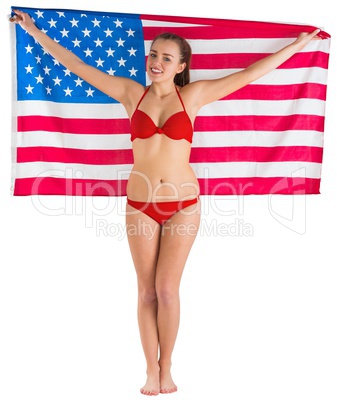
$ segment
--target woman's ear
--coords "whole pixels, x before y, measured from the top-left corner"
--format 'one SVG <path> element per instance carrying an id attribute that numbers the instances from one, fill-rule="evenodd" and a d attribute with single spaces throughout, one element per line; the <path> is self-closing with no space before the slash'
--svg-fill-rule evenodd
<path id="1" fill-rule="evenodd" d="M 181 64 L 180 65 L 178 69 L 177 73 L 181 73 L 185 68 L 186 67 L 186 63 L 185 62 Z"/>

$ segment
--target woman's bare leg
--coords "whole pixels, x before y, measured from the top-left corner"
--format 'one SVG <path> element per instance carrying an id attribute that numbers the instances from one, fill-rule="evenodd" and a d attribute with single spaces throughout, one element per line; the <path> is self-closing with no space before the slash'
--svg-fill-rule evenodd
<path id="1" fill-rule="evenodd" d="M 159 341 L 158 337 L 157 316 L 157 299 L 155 286 L 156 268 L 159 248 L 160 234 L 160 225 L 148 216 L 140 212 L 133 215 L 136 210 L 127 204 L 126 211 L 126 220 L 129 245 L 137 275 L 138 289 L 138 321 L 141 339 L 147 366 L 147 380 L 141 392 L 146 395 L 157 395 L 160 390 L 160 385 L 158 357 L 158 345 Z"/>
<path id="2" fill-rule="evenodd" d="M 198 204 L 188 207 L 183 210 L 176 213 L 163 227 L 160 242 L 160 247 L 156 271 L 156 290 L 158 301 L 158 313 L 157 322 L 159 334 L 160 360 L 159 358 L 160 372 L 160 388 L 162 393 L 169 393 L 178 390 L 171 377 L 171 358 L 178 331 L 180 316 L 179 286 L 186 261 L 197 234 L 200 222 L 200 205 L 199 201 Z"/>
<path id="3" fill-rule="evenodd" d="M 156 395 L 160 392 L 165 393 L 173 392 L 177 389 L 171 377 L 171 358 L 178 331 L 180 314 L 179 288 L 182 274 L 189 253 L 198 231 L 200 220 L 200 208 L 199 203 L 176 213 L 161 229 L 159 224 L 143 213 L 131 214 L 135 209 L 127 204 L 126 219 L 129 245 L 137 274 L 138 286 L 138 318 L 141 340 L 147 364 L 147 381 L 141 392 L 146 395 Z M 158 362 L 158 346 L 160 350 L 160 357 Z"/>

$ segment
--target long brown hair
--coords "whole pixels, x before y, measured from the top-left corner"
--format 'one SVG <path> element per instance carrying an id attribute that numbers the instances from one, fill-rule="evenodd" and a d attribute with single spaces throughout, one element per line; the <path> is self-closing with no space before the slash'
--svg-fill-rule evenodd
<path id="1" fill-rule="evenodd" d="M 186 66 L 182 72 L 177 74 L 174 78 L 174 83 L 177 85 L 182 87 L 190 82 L 190 69 L 191 57 L 192 53 L 191 48 L 188 42 L 182 37 L 173 33 L 166 32 L 168 33 L 163 33 L 156 36 L 151 44 L 153 45 L 157 39 L 169 40 L 173 41 L 179 46 L 180 54 L 180 63 L 186 63 Z"/>

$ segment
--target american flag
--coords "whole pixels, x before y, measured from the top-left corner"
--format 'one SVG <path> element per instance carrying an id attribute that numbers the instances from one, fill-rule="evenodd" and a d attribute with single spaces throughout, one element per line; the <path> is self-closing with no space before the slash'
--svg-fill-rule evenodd
<path id="1" fill-rule="evenodd" d="M 190 162 L 198 178 L 202 195 L 293 194 L 316 194 L 320 188 L 330 35 L 321 30 L 320 35 L 324 40 L 311 42 L 277 69 L 258 80 L 226 97 L 202 108 L 195 122 Z M 122 105 L 93 87 L 72 73 L 54 59 L 19 26 L 13 26 L 12 47 L 15 61 L 16 77 L 12 85 L 15 90 L 13 153 L 13 194 L 17 196 L 39 194 L 59 195 L 122 196 L 126 194 L 126 185 L 133 163 L 128 117 Z M 167 31 L 176 33 L 188 39 L 192 49 L 191 81 L 218 78 L 239 70 L 294 41 L 301 31 L 312 32 L 316 27 L 301 25 L 248 21 L 69 10 L 18 8 L 32 15 L 37 26 L 55 40 L 73 52 L 86 62 L 111 75 L 129 77 L 145 85 L 150 84 L 145 71 L 145 62 L 152 40 L 157 34 Z"/>

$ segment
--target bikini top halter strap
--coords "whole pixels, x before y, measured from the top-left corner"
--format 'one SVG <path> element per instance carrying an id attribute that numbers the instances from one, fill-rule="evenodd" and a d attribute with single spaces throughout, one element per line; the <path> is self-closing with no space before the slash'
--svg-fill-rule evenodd
<path id="1" fill-rule="evenodd" d="M 176 91 L 178 96 L 184 111 L 185 112 L 186 112 L 184 103 L 183 102 L 179 91 L 175 85 Z"/>
<path id="2" fill-rule="evenodd" d="M 140 104 L 146 95 L 150 88 L 150 85 L 144 92 L 139 101 L 137 105 L 136 110 L 137 110 Z"/>

